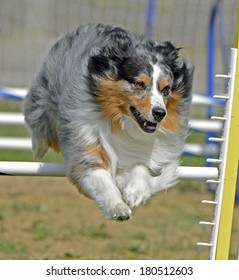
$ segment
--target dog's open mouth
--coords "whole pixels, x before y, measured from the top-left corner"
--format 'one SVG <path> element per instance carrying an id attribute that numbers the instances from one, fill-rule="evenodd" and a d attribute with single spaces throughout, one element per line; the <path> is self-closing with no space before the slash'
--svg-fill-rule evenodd
<path id="1" fill-rule="evenodd" d="M 130 110 L 137 122 L 141 128 L 143 130 L 148 133 L 152 133 L 155 132 L 157 124 L 158 123 L 152 122 L 151 122 L 145 119 L 135 107 L 131 106 L 130 105 Z"/>

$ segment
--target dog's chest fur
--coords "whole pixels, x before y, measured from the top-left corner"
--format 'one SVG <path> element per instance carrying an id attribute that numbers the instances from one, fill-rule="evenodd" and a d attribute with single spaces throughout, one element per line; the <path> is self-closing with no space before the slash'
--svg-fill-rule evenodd
<path id="1" fill-rule="evenodd" d="M 131 130 L 133 138 L 129 131 L 120 133 L 113 135 L 108 136 L 108 141 L 103 144 L 110 157 L 112 166 L 112 172 L 116 177 L 118 173 L 122 174 L 133 167 L 137 165 L 143 165 L 149 169 L 152 174 L 158 175 L 162 167 L 166 164 L 172 160 L 176 159 L 180 153 L 178 147 L 175 146 L 175 149 L 168 149 L 167 146 L 173 147 L 172 145 L 175 141 L 175 137 L 172 135 L 166 135 L 158 133 L 155 137 L 148 137 L 148 135 L 143 135 L 140 131 L 137 136 L 137 131 Z"/>

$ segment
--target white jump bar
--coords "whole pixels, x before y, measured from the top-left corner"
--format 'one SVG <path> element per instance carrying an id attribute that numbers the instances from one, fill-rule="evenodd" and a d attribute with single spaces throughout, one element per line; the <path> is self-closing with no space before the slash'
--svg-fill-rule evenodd
<path id="1" fill-rule="evenodd" d="M 24 116 L 20 113 L 0 113 L 0 125 L 25 125 L 24 118 Z"/>
<path id="2" fill-rule="evenodd" d="M 193 119 L 189 120 L 189 127 L 190 129 L 204 132 L 212 131 L 210 132 L 219 132 L 222 130 L 223 124 L 220 117 L 220 120 L 206 120 L 208 119 L 203 120 L 197 119 Z M 24 118 L 24 116 L 20 113 L 0 113 L 0 125 L 25 125 Z"/>
<path id="3" fill-rule="evenodd" d="M 0 175 L 6 175 L 29 176 L 44 176 L 61 177 L 65 177 L 65 168 L 64 163 L 54 163 L 32 162 L 22 162 L 0 161 Z M 190 167 L 182 166 L 178 168 L 178 172 L 179 178 L 184 179 L 192 179 L 199 180 L 214 179 L 218 178 L 218 169 L 215 167 Z"/>
<path id="4" fill-rule="evenodd" d="M 0 137 L 0 149 L 3 150 L 31 150 L 32 148 L 32 142 L 30 138 L 22 138 L 4 137 Z"/>

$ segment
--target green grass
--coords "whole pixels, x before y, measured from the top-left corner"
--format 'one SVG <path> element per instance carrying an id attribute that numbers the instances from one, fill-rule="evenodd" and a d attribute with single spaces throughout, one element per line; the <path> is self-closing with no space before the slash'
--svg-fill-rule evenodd
<path id="1" fill-rule="evenodd" d="M 33 222 L 31 228 L 29 229 L 35 236 L 34 240 L 42 240 L 47 238 L 50 237 L 54 236 L 54 231 L 51 226 L 51 225 L 45 223 L 45 222 L 41 220 L 37 220 Z"/>
<path id="2" fill-rule="evenodd" d="M 7 100 L 9 99 L 4 99 L 0 98 L 0 112 L 22 112 L 23 104 L 23 102 L 18 100 L 11 99 Z"/>
<path id="3" fill-rule="evenodd" d="M 25 259 L 29 252 L 28 247 L 25 245 L 23 245 L 18 242 L 7 239 L 0 239 L 0 251 L 4 252 L 6 255 L 10 256 L 14 256 L 13 259 Z"/>

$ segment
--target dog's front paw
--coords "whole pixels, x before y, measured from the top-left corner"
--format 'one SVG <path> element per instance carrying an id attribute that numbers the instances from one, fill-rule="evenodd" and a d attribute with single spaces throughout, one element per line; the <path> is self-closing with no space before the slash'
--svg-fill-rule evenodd
<path id="1" fill-rule="evenodd" d="M 150 190 L 147 184 L 143 182 L 139 182 L 135 181 L 137 182 L 129 182 L 128 184 L 123 191 L 123 195 L 125 203 L 131 207 L 129 208 L 134 208 L 140 206 L 140 205 L 145 203 L 150 197 Z"/>
<path id="2" fill-rule="evenodd" d="M 130 219 L 132 216 L 132 212 L 130 208 L 124 203 L 122 202 L 121 204 L 121 202 L 117 204 L 108 211 L 108 213 L 106 213 L 107 218 L 119 221 L 124 221 Z"/>

